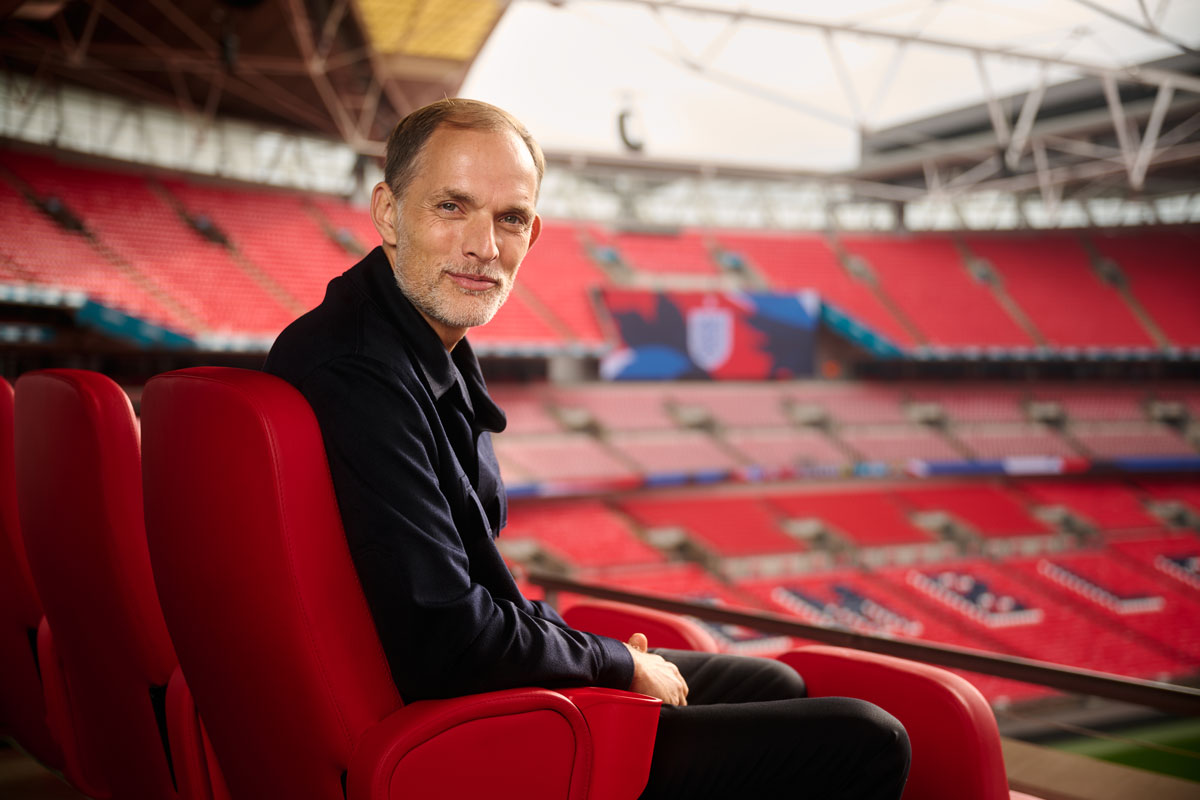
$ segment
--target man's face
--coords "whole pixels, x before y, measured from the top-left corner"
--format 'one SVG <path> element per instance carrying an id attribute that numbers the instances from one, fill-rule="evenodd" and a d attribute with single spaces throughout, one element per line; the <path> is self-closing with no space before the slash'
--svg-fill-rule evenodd
<path id="1" fill-rule="evenodd" d="M 442 126 L 433 133 L 418 158 L 414 177 L 402 196 L 395 199 L 393 270 L 400 288 L 450 348 L 466 333 L 466 329 L 489 322 L 510 293 L 522 260 L 541 229 L 534 210 L 538 187 L 534 159 L 515 132 L 466 130 Z"/>

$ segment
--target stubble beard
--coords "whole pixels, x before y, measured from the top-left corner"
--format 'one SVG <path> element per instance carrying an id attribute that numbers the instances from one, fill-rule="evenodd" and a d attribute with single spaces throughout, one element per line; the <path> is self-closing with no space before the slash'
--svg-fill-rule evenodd
<path id="1" fill-rule="evenodd" d="M 442 265 L 432 268 L 427 264 L 412 264 L 411 248 L 404 232 L 397 225 L 394 275 L 398 287 L 414 306 L 427 316 L 448 327 L 464 329 L 484 325 L 492 319 L 507 299 L 513 284 L 513 277 L 505 276 L 502 271 L 482 273 L 497 281 L 494 287 L 479 291 L 465 290 L 446 274 L 447 270 L 467 274 L 481 274 L 477 268 Z"/>

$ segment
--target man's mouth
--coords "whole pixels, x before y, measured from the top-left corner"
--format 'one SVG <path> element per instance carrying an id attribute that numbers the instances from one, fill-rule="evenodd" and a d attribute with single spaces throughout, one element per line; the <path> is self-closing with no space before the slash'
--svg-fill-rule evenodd
<path id="1" fill-rule="evenodd" d="M 494 288 L 499 284 L 498 280 L 485 275 L 465 272 L 460 272 L 448 271 L 446 274 L 461 288 L 467 291 L 476 292 L 485 291 Z"/>

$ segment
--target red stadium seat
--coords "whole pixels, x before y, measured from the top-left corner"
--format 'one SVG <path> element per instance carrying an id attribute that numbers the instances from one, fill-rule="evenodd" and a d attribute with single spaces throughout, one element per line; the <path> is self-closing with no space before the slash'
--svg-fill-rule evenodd
<path id="1" fill-rule="evenodd" d="M 803 675 L 811 697 L 855 697 L 875 703 L 902 721 L 912 744 L 912 764 L 904 798 L 910 800 L 1037 800 L 1027 795 L 1009 792 L 996 721 L 984 697 L 967 680 L 940 668 L 903 659 L 840 647 L 808 645 L 778 657 Z M 652 646 L 715 651 L 715 646 L 704 646 L 705 631 L 693 623 L 671 615 L 623 605 L 586 600 L 567 610 L 565 619 L 576 627 L 624 640 L 637 631 L 645 632 Z"/>
<path id="2" fill-rule="evenodd" d="M 42 686 L 37 664 L 36 639 L 43 612 L 29 569 L 17 514 L 14 446 L 13 389 L 7 381 L 0 379 L 0 653 L 0 729 L 12 736 L 25 749 L 48 766 L 61 767 L 62 755 L 47 725 Z"/>
<path id="3" fill-rule="evenodd" d="M 45 608 L 46 622 L 39 633 L 39 655 L 46 686 L 47 709 L 54 731 L 69 730 L 60 740 L 68 754 L 66 774 L 82 791 L 115 800 L 207 799 L 206 783 L 190 783 L 174 769 L 183 759 L 199 759 L 170 734 L 198 725 L 157 601 L 144 535 L 138 429 L 129 398 L 113 381 L 96 373 L 79 370 L 48 370 L 25 374 L 16 385 L 16 455 L 20 517 L 32 575 Z M 81 744 L 67 737 L 77 728 Z"/>
<path id="4" fill-rule="evenodd" d="M 260 372 L 199 367 L 152 378 L 144 393 L 146 519 L 152 560 L 167 621 L 233 796 L 343 799 L 440 796 L 504 798 L 633 798 L 645 784 L 658 717 L 659 701 L 631 693 L 587 688 L 563 691 L 521 688 L 444 700 L 401 703 L 346 547 L 319 429 L 305 398 L 283 381 Z"/>
<path id="5" fill-rule="evenodd" d="M 888 711 L 905 725 L 912 747 L 912 763 L 904 797 L 908 800 L 1006 800 L 1010 798 L 998 729 L 992 711 L 979 691 L 963 678 L 938 667 L 877 654 L 843 648 L 815 645 L 796 650 L 779 657 L 803 675 L 811 696 L 850 696 L 870 701 Z M 1029 796 L 1013 794 L 1012 798 Z"/>

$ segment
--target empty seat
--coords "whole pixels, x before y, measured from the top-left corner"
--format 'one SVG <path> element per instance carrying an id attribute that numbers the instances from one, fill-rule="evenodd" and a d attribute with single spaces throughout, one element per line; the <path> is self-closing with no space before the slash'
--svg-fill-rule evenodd
<path id="1" fill-rule="evenodd" d="M 48 728 L 42 686 L 37 662 L 36 645 L 37 633 L 43 617 L 42 609 L 28 564 L 17 513 L 14 452 L 13 389 L 7 381 L 0 379 L 0 654 L 0 724 L 29 752 L 48 766 L 61 767 L 61 753 Z"/>
<path id="2" fill-rule="evenodd" d="M 46 370 L 22 375 L 16 386 L 16 450 L 20 520 L 30 566 L 48 625 L 42 630 L 38 648 L 48 687 L 56 688 L 59 669 L 68 690 L 49 697 L 47 702 L 66 703 L 78 726 L 85 791 L 120 800 L 149 800 L 207 796 L 206 790 L 179 782 L 174 763 L 186 758 L 192 764 L 203 761 L 200 753 L 182 753 L 177 748 L 199 742 L 198 726 L 158 604 L 144 534 L 138 430 L 130 400 L 117 384 L 100 374 L 81 370 Z M 107 784 L 108 793 L 98 792 L 95 782 Z M 169 728 L 188 735 L 173 740 Z M 192 599 L 211 594 L 212 586 Z"/>

